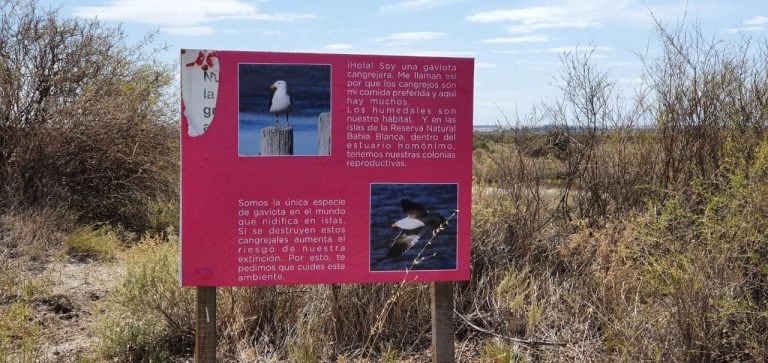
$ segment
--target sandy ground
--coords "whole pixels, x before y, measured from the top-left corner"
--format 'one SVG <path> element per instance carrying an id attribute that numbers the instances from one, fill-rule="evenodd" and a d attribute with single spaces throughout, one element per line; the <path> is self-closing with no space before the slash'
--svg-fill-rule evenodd
<path id="1" fill-rule="evenodd" d="M 44 350 L 44 359 L 52 362 L 73 360 L 79 356 L 90 356 L 99 345 L 98 339 L 93 333 L 92 327 L 103 312 L 106 296 L 122 279 L 126 270 L 117 260 L 108 262 L 90 262 L 58 261 L 49 263 L 42 275 L 46 276 L 52 284 L 52 290 L 49 295 L 35 300 L 32 305 L 38 314 L 39 321 L 44 327 L 43 340 L 48 342 Z"/>

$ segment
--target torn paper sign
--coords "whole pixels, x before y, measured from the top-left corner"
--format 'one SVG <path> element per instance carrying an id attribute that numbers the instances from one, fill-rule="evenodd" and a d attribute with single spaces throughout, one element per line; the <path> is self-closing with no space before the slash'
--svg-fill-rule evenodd
<path id="1" fill-rule="evenodd" d="M 193 137 L 203 135 L 213 121 L 218 93 L 218 86 L 220 70 L 220 64 L 215 51 L 209 50 L 203 50 L 181 49 L 181 95 L 188 127 L 188 134 Z"/>

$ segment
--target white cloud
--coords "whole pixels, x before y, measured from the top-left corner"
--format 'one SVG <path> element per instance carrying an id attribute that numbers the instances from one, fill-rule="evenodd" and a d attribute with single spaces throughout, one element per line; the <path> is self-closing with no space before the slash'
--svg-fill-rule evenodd
<path id="1" fill-rule="evenodd" d="M 535 49 L 517 50 L 496 50 L 495 53 L 504 54 L 520 55 L 521 54 L 532 54 L 555 53 L 571 53 L 578 52 L 584 54 L 591 52 L 593 57 L 604 57 L 598 53 L 611 51 L 613 49 L 609 47 L 599 46 L 590 47 L 592 46 L 568 46 L 566 47 L 556 47 Z"/>
<path id="2" fill-rule="evenodd" d="M 394 47 L 412 44 L 413 42 L 420 41 L 426 41 L 433 40 L 444 37 L 445 33 L 435 32 L 403 32 L 399 33 L 392 33 L 384 37 L 374 39 L 375 41 L 384 43 L 385 46 Z"/>
<path id="3" fill-rule="evenodd" d="M 726 32 L 731 33 L 754 32 L 760 32 L 764 30 L 768 24 L 768 17 L 760 15 L 758 15 L 743 21 L 741 27 L 725 29 Z"/>
<path id="4" fill-rule="evenodd" d="M 556 5 L 498 9 L 476 12 L 465 17 L 465 21 L 487 24 L 495 23 L 510 24 L 506 27 L 510 33 L 517 34 L 533 33 L 544 29 L 595 28 L 609 22 L 628 22 L 649 21 L 649 8 L 640 0 L 560 0 Z M 669 9 L 656 7 L 651 10 L 656 14 L 661 13 L 670 13 Z"/>
<path id="5" fill-rule="evenodd" d="M 548 36 L 542 35 L 526 35 L 528 36 L 508 37 L 502 37 L 486 39 L 481 41 L 481 43 L 494 44 L 514 44 L 531 43 L 535 43 L 548 42 L 553 40 L 553 38 Z"/>
<path id="6" fill-rule="evenodd" d="M 761 26 L 744 26 L 746 27 L 732 28 L 725 29 L 725 32 L 729 33 L 733 33 L 754 32 L 760 32 L 764 30 L 765 28 Z"/>
<path id="7" fill-rule="evenodd" d="M 239 0 L 168 0 L 164 1 L 148 0 L 113 0 L 105 6 L 84 6 L 75 8 L 74 15 L 79 17 L 94 18 L 107 21 L 133 22 L 157 25 L 172 34 L 183 35 L 195 33 L 210 34 L 214 28 L 206 24 L 218 21 L 236 19 L 244 19 L 266 21 L 288 22 L 317 18 L 313 15 L 294 13 L 262 13 L 252 4 Z"/>
<path id="8" fill-rule="evenodd" d="M 585 20 L 576 20 L 574 21 L 541 22 L 532 24 L 520 24 L 507 27 L 510 32 L 514 34 L 529 33 L 533 33 L 540 30 L 547 29 L 577 28 L 591 28 L 598 27 L 599 23 L 595 21 Z"/>
<path id="9" fill-rule="evenodd" d="M 410 0 L 406 1 L 403 1 L 392 4 L 385 5 L 380 8 L 382 11 L 403 10 L 412 11 L 416 10 L 420 10 L 442 6 L 449 5 L 452 1 L 438 0 Z"/>
<path id="10" fill-rule="evenodd" d="M 565 6 L 539 6 L 535 7 L 508 9 L 499 9 L 471 14 L 464 19 L 471 22 L 488 24 L 493 23 L 509 24 L 506 28 L 510 34 L 531 34 L 547 29 L 584 28 L 596 27 L 600 25 L 599 21 L 589 16 L 584 12 L 573 11 Z M 514 37 L 489 39 L 481 42 L 496 44 L 508 43 L 539 42 L 548 41 L 552 39 L 545 39 L 542 34 L 529 37 Z"/>
<path id="11" fill-rule="evenodd" d="M 548 6 L 544 7 L 537 7 L 510 9 L 500 9 L 475 13 L 466 17 L 466 21 L 484 23 L 509 22 L 519 22 L 525 24 L 532 24 L 550 21 L 554 18 L 560 18 L 564 16 L 565 9 L 561 7 Z"/>
<path id="12" fill-rule="evenodd" d="M 767 25 L 768 23 L 768 17 L 760 15 L 758 15 L 750 19 L 745 20 L 743 23 L 744 25 L 751 26 Z"/>
<path id="13" fill-rule="evenodd" d="M 332 43 L 334 44 L 329 44 L 325 46 L 325 49 L 330 50 L 347 50 L 353 47 L 349 44 L 343 43 Z"/>

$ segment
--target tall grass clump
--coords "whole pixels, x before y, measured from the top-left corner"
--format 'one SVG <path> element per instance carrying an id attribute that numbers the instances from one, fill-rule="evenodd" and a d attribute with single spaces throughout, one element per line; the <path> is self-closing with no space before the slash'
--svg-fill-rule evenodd
<path id="1" fill-rule="evenodd" d="M 34 211 L 16 211 L 0 215 L 0 310 L 4 309 L 6 304 L 22 301 L 28 301 L 35 297 L 49 292 L 51 284 L 41 274 L 46 264 L 60 256 L 59 247 L 66 236 L 65 231 L 71 228 L 67 216 L 59 211 L 45 209 Z"/>
<path id="2" fill-rule="evenodd" d="M 364 285 L 336 285 L 241 288 L 227 288 L 219 289 L 220 344 L 225 348 L 218 355 L 223 360 L 260 361 L 298 361 L 305 362 L 342 360 L 346 357 L 367 358 L 375 361 L 397 355 L 396 351 L 407 352 L 422 349 L 429 345 L 430 312 L 429 307 L 429 291 L 426 284 L 400 284 L 394 285 L 368 284 Z"/>
<path id="3" fill-rule="evenodd" d="M 16 210 L 8 213 L 0 214 L 0 358 L 10 361 L 35 361 L 43 358 L 44 328 L 33 306 L 35 299 L 50 294 L 54 283 L 49 276 L 42 273 L 45 265 L 59 256 L 59 248 L 72 221 L 68 219 L 66 214 L 50 209 L 39 210 Z"/>
<path id="4" fill-rule="evenodd" d="M 92 226 L 84 226 L 77 229 L 65 237 L 64 243 L 67 250 L 67 254 L 80 261 L 91 259 L 113 260 L 120 248 L 120 243 L 116 234 L 109 228 L 105 226 L 98 227 Z"/>

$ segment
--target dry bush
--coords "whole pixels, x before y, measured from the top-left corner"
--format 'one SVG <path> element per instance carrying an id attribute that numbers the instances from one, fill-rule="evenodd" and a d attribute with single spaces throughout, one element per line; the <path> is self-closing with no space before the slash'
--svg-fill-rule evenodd
<path id="1" fill-rule="evenodd" d="M 757 143 L 763 138 L 768 122 L 768 73 L 766 63 L 767 45 L 747 38 L 731 43 L 706 39 L 697 25 L 669 27 L 657 22 L 657 32 L 663 53 L 657 57 L 639 56 L 645 68 L 645 79 L 630 98 L 623 95 L 616 81 L 611 79 L 609 70 L 601 70 L 594 61 L 590 49 L 563 54 L 561 75 L 557 79 L 562 94 L 561 98 L 543 105 L 544 119 L 558 127 L 551 134 L 560 140 L 557 157 L 564 162 L 564 197 L 561 201 L 561 213 L 568 219 L 587 220 L 592 227 L 607 219 L 626 216 L 643 209 L 648 201 L 658 202 L 687 191 L 691 181 L 715 182 L 724 160 L 733 156 L 750 160 L 754 158 Z"/>
<path id="2" fill-rule="evenodd" d="M 155 201 L 175 198 L 177 167 L 177 128 L 174 124 L 166 90 L 172 80 L 171 71 L 153 57 L 149 39 L 134 46 L 125 45 L 125 34 L 118 28 L 109 28 L 96 21 L 61 19 L 56 10 L 41 10 L 36 1 L 14 0 L 3 2 L 0 30 L 0 161 L 0 211 L 21 207 L 51 207 L 68 209 L 86 222 L 111 222 L 139 230 L 147 229 L 149 205 Z"/>
<path id="3" fill-rule="evenodd" d="M 701 177 L 708 179 L 717 174 L 724 158 L 725 145 L 729 139 L 736 140 L 739 155 L 747 160 L 753 158 L 755 148 L 763 136 L 768 122 L 768 73 L 766 65 L 767 44 L 754 45 L 751 39 L 745 38 L 738 42 L 732 43 L 706 39 L 699 26 L 682 24 L 674 27 L 666 26 L 657 21 L 657 32 L 663 53 L 657 58 L 642 57 L 648 76 L 647 82 L 654 95 L 653 110 L 657 118 L 657 128 L 663 159 L 659 183 L 660 188 L 686 189 L 692 180 Z"/>
<path id="4" fill-rule="evenodd" d="M 610 70 L 601 70 L 592 58 L 593 50 L 566 52 L 561 59 L 563 67 L 560 75 L 557 79 L 562 95 L 560 99 L 544 104 L 542 108 L 548 120 L 556 125 L 553 133 L 559 137 L 561 147 L 557 157 L 564 162 L 563 195 L 560 207 L 561 214 L 568 220 L 586 220 L 591 227 L 611 218 L 621 217 L 643 208 L 647 199 L 654 197 L 654 178 L 659 160 L 652 129 L 646 129 L 653 123 L 651 109 L 645 104 L 648 90 L 637 89 L 632 99 L 624 95 L 616 80 L 611 79 Z"/>

